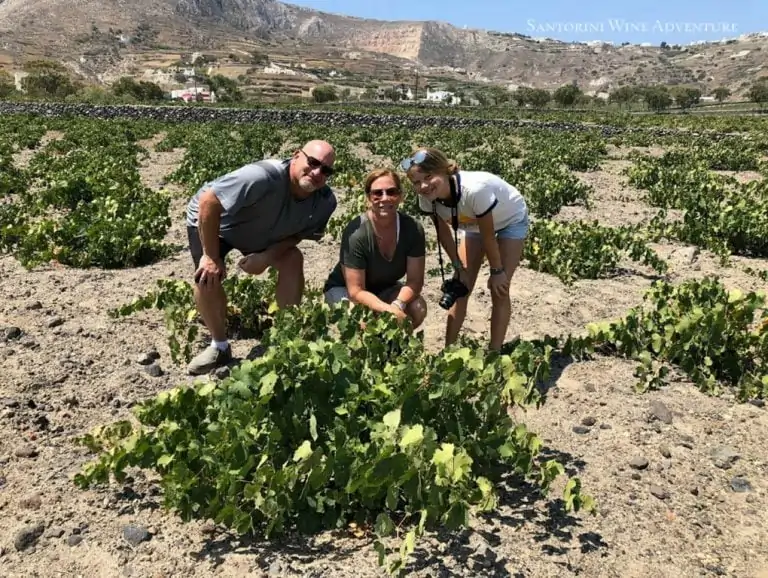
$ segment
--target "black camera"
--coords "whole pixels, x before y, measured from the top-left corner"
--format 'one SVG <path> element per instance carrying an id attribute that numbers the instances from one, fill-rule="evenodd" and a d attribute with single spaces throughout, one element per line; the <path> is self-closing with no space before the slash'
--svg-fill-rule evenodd
<path id="1" fill-rule="evenodd" d="M 452 278 L 444 281 L 441 287 L 442 295 L 439 301 L 439 306 L 445 310 L 449 310 L 453 305 L 457 299 L 467 296 L 469 294 L 469 290 L 458 278 Z"/>

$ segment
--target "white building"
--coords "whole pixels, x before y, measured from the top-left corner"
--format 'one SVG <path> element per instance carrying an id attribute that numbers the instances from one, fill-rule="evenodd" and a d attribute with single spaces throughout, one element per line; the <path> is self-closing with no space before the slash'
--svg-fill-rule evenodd
<path id="1" fill-rule="evenodd" d="M 428 89 L 426 95 L 425 100 L 439 102 L 450 104 L 461 104 L 461 99 L 455 96 L 453 92 L 439 90 L 437 91 L 432 91 Z"/>
<path id="2" fill-rule="evenodd" d="M 175 90 L 171 90 L 171 100 L 184 100 L 185 102 L 189 102 L 198 100 L 212 103 L 216 102 L 215 91 L 211 91 L 207 86 L 190 86 L 183 89 Z"/>

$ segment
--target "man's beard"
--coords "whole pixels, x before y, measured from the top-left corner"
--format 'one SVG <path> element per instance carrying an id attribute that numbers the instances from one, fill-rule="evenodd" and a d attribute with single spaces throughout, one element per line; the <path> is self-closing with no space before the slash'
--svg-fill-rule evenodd
<path id="1" fill-rule="evenodd" d="M 307 193 L 311 193 L 315 191 L 317 187 L 316 186 L 309 177 L 303 177 L 299 179 L 299 187 L 302 191 Z"/>

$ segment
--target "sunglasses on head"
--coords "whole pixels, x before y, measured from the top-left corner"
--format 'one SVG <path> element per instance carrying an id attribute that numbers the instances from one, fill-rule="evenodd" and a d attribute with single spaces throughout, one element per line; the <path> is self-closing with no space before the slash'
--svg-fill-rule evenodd
<path id="1" fill-rule="evenodd" d="M 301 150 L 307 160 L 308 165 L 313 169 L 320 168 L 322 174 L 329 177 L 334 174 L 334 170 L 332 167 L 325 165 L 317 159 L 307 154 L 305 151 Z"/>
<path id="2" fill-rule="evenodd" d="M 423 163 L 427 157 L 427 151 L 421 150 L 408 157 L 402 160 L 400 164 L 401 169 L 406 172 L 413 166 Z"/>
<path id="3" fill-rule="evenodd" d="M 401 191 L 395 187 L 383 189 L 371 189 L 369 193 L 370 197 L 380 198 L 385 194 L 390 197 L 396 197 L 401 195 Z"/>

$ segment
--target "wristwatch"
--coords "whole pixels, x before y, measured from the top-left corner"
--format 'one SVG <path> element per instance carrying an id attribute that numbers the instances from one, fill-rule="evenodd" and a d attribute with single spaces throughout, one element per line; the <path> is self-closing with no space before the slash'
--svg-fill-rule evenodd
<path id="1" fill-rule="evenodd" d="M 402 301 L 400 299 L 396 299 L 391 303 L 396 306 L 400 309 L 400 310 L 404 312 L 406 308 L 406 304 Z"/>
<path id="2" fill-rule="evenodd" d="M 504 268 L 497 268 L 491 267 L 490 270 L 490 275 L 497 275 L 505 273 L 505 272 Z"/>

